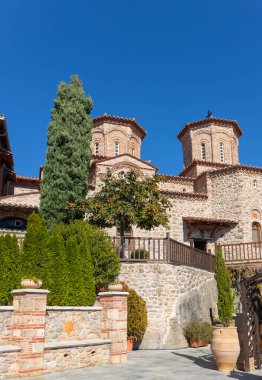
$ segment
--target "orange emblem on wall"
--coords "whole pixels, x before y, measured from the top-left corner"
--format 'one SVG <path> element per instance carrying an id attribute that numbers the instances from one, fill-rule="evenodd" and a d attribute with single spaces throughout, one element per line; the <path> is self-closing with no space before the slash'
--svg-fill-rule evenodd
<path id="1" fill-rule="evenodd" d="M 65 324 L 64 331 L 68 333 L 71 333 L 72 332 L 74 327 L 72 322 L 66 322 Z"/>

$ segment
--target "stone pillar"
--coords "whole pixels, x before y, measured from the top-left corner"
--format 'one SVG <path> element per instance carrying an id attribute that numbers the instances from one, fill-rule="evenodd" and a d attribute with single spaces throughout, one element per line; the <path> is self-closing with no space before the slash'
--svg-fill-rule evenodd
<path id="1" fill-rule="evenodd" d="M 17 289 L 19 290 L 12 290 L 14 311 L 12 317 L 11 327 L 12 329 L 12 341 L 17 343 L 21 348 L 21 350 L 17 357 L 19 366 L 18 372 L 19 376 L 27 376 L 30 374 L 36 375 L 42 373 L 43 369 L 44 346 L 45 336 L 46 305 L 48 290 L 36 289 Z"/>
<path id="2" fill-rule="evenodd" d="M 101 325 L 101 331 L 103 339 L 108 339 L 112 340 L 111 353 L 110 363 L 115 364 L 126 363 L 127 353 L 127 302 L 128 292 L 100 292 L 99 297 L 100 305 L 102 306 L 103 310 Z"/>

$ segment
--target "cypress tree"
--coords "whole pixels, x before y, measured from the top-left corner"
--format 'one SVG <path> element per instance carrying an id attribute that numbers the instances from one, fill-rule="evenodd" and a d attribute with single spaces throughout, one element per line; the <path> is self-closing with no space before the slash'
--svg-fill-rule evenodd
<path id="1" fill-rule="evenodd" d="M 48 128 L 47 149 L 43 180 L 41 187 L 40 213 L 45 218 L 48 228 L 59 222 L 67 222 L 68 218 L 67 207 L 68 203 L 74 202 L 80 197 L 85 197 L 87 192 L 87 183 L 88 173 L 91 157 L 91 149 L 90 151 L 92 121 L 90 115 L 92 108 L 92 101 L 90 97 L 86 97 L 80 79 L 76 76 L 72 76 L 68 86 L 65 82 L 61 82 L 58 88 L 57 97 L 54 103 L 54 107 L 51 113 L 51 121 Z"/>
<path id="2" fill-rule="evenodd" d="M 68 292 L 69 300 L 68 298 L 69 305 L 74 306 L 85 306 L 85 285 L 83 273 L 81 266 L 82 263 L 80 259 L 80 248 L 76 238 L 72 236 L 67 241 L 65 246 L 66 250 L 66 254 L 68 266 L 68 271 L 69 287 Z"/>
<path id="3" fill-rule="evenodd" d="M 57 234 L 51 236 L 48 241 L 48 249 L 50 257 L 48 264 L 45 269 L 45 282 L 44 280 L 45 287 L 51 292 L 48 296 L 48 305 L 55 306 L 66 306 L 70 305 L 69 298 L 69 291 L 70 285 L 69 278 L 69 274 L 67 266 L 67 259 L 65 249 L 65 244 L 61 234 Z"/>
<path id="4" fill-rule="evenodd" d="M 80 256 L 80 268 L 81 266 L 84 282 L 84 287 L 85 295 L 84 304 L 87 305 L 92 306 L 94 303 L 96 293 L 95 290 L 94 269 L 92 258 L 88 242 L 86 238 L 84 238 L 80 244 L 79 248 Z"/>
<path id="5" fill-rule="evenodd" d="M 20 268 L 20 256 L 18 244 L 16 236 L 11 237 L 8 233 L 8 235 L 0 237 L 0 305 L 8 305 L 12 304 L 12 300 L 11 291 L 17 288 L 20 288 L 21 277 Z"/>
<path id="6" fill-rule="evenodd" d="M 47 230 L 44 221 L 40 216 L 40 215 L 33 212 L 30 216 L 28 220 L 27 228 L 24 241 L 23 242 L 21 259 L 22 265 L 22 276 L 32 278 L 42 278 L 45 265 L 48 257 L 47 252 L 47 238 L 48 240 Z"/>
<path id="7" fill-rule="evenodd" d="M 224 325 L 229 325 L 233 318 L 234 308 L 234 297 L 232 291 L 232 285 L 229 273 L 224 261 L 222 250 L 221 246 L 218 246 L 216 253 L 216 267 L 215 278 L 217 283 L 218 293 L 218 312 L 220 320 Z"/>

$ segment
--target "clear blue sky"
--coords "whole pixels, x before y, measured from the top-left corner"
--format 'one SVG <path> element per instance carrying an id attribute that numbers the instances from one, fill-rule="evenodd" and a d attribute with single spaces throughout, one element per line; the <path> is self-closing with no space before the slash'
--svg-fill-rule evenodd
<path id="1" fill-rule="evenodd" d="M 205 117 L 208 109 L 212 110 L 215 116 L 237 120 L 245 133 L 240 140 L 240 162 L 246 164 L 262 166 L 261 146 L 262 134 L 262 0 L 95 0 L 0 0 L 1 23 L 0 28 L 0 114 L 4 113 L 7 117 L 10 140 L 15 160 L 15 170 L 19 175 L 38 176 L 39 166 L 44 163 L 47 129 L 58 83 L 62 80 L 68 81 L 71 74 L 78 74 L 83 82 L 86 93 L 92 96 L 94 103 L 93 117 L 105 113 L 127 117 L 134 117 L 149 132 L 143 143 L 142 158 L 151 160 L 164 174 L 177 174 L 182 168 L 182 150 L 176 136 L 185 123 Z"/>

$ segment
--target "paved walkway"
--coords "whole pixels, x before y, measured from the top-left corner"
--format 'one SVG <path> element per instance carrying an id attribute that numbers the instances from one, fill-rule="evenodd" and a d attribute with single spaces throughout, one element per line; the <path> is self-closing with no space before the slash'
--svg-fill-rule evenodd
<path id="1" fill-rule="evenodd" d="M 109 365 L 101 367 L 92 367 L 81 369 L 27 378 L 31 380 L 82 380 L 86 379 L 103 380 L 186 380 L 216 380 L 231 379 L 258 380 L 262 380 L 262 370 L 256 370 L 249 374 L 237 371 L 229 375 L 226 375 L 217 371 L 211 354 L 209 348 L 194 349 L 188 348 L 189 349 L 167 351 L 149 350 L 134 351 L 128 355 L 128 360 L 127 364 L 121 365 Z"/>

